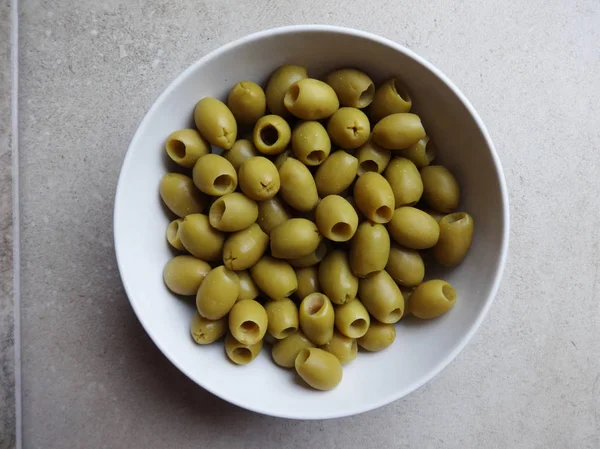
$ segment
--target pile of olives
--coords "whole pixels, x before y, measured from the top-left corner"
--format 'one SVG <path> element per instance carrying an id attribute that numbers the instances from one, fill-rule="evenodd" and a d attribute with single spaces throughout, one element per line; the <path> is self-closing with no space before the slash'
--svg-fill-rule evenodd
<path id="1" fill-rule="evenodd" d="M 197 311 L 191 322 L 191 335 L 198 344 L 209 344 L 225 336 L 226 355 L 236 364 L 249 364 L 268 341 L 275 364 L 294 369 L 307 384 L 322 391 L 334 388 L 342 379 L 342 365 L 356 359 L 358 346 L 368 351 L 379 351 L 391 345 L 396 335 L 394 324 L 409 314 L 421 319 L 437 318 L 452 308 L 457 296 L 453 286 L 442 280 L 425 280 L 425 258 L 449 267 L 459 264 L 469 251 L 473 235 L 473 220 L 469 214 L 457 211 L 461 191 L 453 174 L 444 166 L 431 164 L 437 151 L 417 114 L 411 113 L 412 99 L 395 77 L 376 88 L 368 74 L 350 67 L 332 72 L 322 80 L 308 78 L 306 68 L 287 64 L 275 70 L 265 89 L 250 80 L 237 83 L 230 91 L 226 104 L 215 98 L 201 98 L 194 110 L 195 128 L 175 131 L 166 140 L 166 153 L 182 170 L 164 175 L 159 190 L 164 203 L 178 218 L 168 225 L 167 240 L 180 253 L 167 263 L 163 273 L 166 286 L 177 295 L 195 295 Z"/>

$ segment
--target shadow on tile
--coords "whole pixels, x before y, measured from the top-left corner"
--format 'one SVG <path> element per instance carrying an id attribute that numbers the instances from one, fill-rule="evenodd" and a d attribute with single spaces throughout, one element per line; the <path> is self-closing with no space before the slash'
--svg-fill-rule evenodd
<path id="1" fill-rule="evenodd" d="M 265 417 L 252 412 L 247 411 L 222 400 L 198 386 L 168 361 L 147 335 L 128 304 L 126 297 L 122 297 L 122 301 L 128 307 L 119 315 L 121 322 L 114 323 L 114 330 L 123 333 L 116 339 L 129 343 L 123 346 L 122 350 L 127 364 L 125 368 L 135 382 L 134 388 L 144 395 L 146 401 L 151 401 L 153 408 L 173 409 L 178 410 L 184 409 L 202 421 L 205 425 L 209 424 L 218 427 L 228 428 L 233 424 L 244 427 L 252 426 Z"/>

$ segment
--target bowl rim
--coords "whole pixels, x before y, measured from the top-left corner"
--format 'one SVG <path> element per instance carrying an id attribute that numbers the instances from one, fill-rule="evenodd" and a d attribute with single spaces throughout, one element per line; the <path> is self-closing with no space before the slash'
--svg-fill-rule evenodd
<path id="1" fill-rule="evenodd" d="M 370 411 L 391 403 L 413 392 L 431 380 L 452 362 L 472 338 L 487 315 L 499 288 L 507 259 L 509 243 L 509 196 L 500 160 L 488 131 L 479 115 L 466 97 L 448 77 L 432 64 L 411 50 L 389 39 L 369 32 L 346 27 L 316 24 L 306 24 L 277 27 L 256 32 L 234 40 L 211 51 L 192 64 L 174 79 L 155 100 L 140 122 L 130 143 L 122 164 L 117 184 L 113 214 L 113 231 L 115 253 L 120 277 L 129 302 L 142 326 L 153 342 L 167 359 L 192 381 L 212 394 L 236 406 L 265 415 L 290 419 L 314 420 L 346 417 Z M 443 82 L 457 97 L 467 109 L 481 132 L 490 150 L 495 170 L 498 178 L 502 202 L 502 240 L 498 264 L 490 290 L 483 307 L 468 331 L 449 353 L 419 380 L 379 400 L 360 404 L 337 413 L 325 413 L 315 410 L 310 413 L 293 411 L 275 412 L 258 404 L 244 403 L 222 391 L 217 391 L 199 381 L 164 348 L 153 331 L 142 318 L 141 311 L 130 296 L 131 289 L 123 275 L 124 269 L 121 263 L 119 237 L 117 225 L 117 212 L 124 187 L 124 174 L 127 168 L 132 162 L 133 149 L 139 140 L 146 123 L 162 101 L 199 67 L 240 45 L 275 35 L 292 34 L 305 32 L 330 32 L 370 40 L 399 52 L 412 59 L 429 70 Z"/>

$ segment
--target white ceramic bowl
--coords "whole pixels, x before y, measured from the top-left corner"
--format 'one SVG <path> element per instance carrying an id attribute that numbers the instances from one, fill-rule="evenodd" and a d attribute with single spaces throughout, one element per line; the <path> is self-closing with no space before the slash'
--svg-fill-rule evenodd
<path id="1" fill-rule="evenodd" d="M 114 215 L 115 248 L 121 277 L 132 306 L 146 331 L 168 359 L 197 384 L 231 403 L 264 414 L 297 419 L 319 419 L 347 416 L 370 410 L 398 399 L 418 388 L 440 372 L 462 349 L 480 325 L 490 306 L 499 284 L 507 253 L 509 224 L 508 197 L 500 163 L 484 124 L 468 101 L 442 73 L 422 58 L 392 41 L 360 31 L 328 26 L 294 26 L 269 30 L 246 37 L 217 49 L 194 64 L 179 76 L 156 101 L 141 123 L 131 143 L 122 167 L 116 195 Z M 477 226 L 470 254 L 458 268 L 441 274 L 457 289 L 458 299 L 453 310 L 439 319 L 419 322 L 409 320 L 397 326 L 397 338 L 391 347 L 379 353 L 360 353 L 356 360 L 345 367 L 341 385 L 329 392 L 312 391 L 296 381 L 294 372 L 281 369 L 274 364 L 267 348 L 252 364 L 242 367 L 233 365 L 226 358 L 222 343 L 200 348 L 190 338 L 189 325 L 195 306 L 173 296 L 162 283 L 162 269 L 173 255 L 164 239 L 168 220 L 158 194 L 159 181 L 167 169 L 164 147 L 165 138 L 175 129 L 192 126 L 193 106 L 204 96 L 226 97 L 228 91 L 239 79 L 265 82 L 272 71 L 284 62 L 307 65 L 310 77 L 318 77 L 335 68 L 356 67 L 365 70 L 378 83 L 393 75 L 399 75 L 412 94 L 414 109 L 422 118 L 428 132 L 440 147 L 438 162 L 445 164 L 455 173 L 462 187 L 462 209 L 471 213 Z"/>

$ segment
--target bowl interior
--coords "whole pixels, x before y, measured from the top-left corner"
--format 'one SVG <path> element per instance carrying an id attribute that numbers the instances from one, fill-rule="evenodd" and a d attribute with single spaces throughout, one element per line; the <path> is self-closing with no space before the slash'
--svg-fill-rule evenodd
<path id="1" fill-rule="evenodd" d="M 497 158 L 479 119 L 461 96 L 438 71 L 416 56 L 389 41 L 359 32 L 330 27 L 293 27 L 259 33 L 219 49 L 192 66 L 170 85 L 144 118 L 131 144 L 122 169 L 115 203 L 115 244 L 121 276 L 131 303 L 143 326 L 161 350 L 177 367 L 198 384 L 221 397 L 240 406 L 271 415 L 307 419 L 351 415 L 383 405 L 412 391 L 430 379 L 453 359 L 480 324 L 492 300 L 499 281 L 507 247 L 507 207 L 504 183 Z M 164 150 L 165 137 L 176 129 L 191 126 L 194 104 L 204 96 L 225 97 L 233 84 L 240 80 L 266 81 L 272 70 L 284 63 L 307 65 L 310 77 L 318 77 L 333 69 L 348 66 L 363 69 L 378 83 L 393 75 L 399 76 L 411 93 L 415 111 L 420 114 L 427 130 L 439 147 L 438 161 L 453 170 L 462 187 L 461 209 L 472 213 L 476 226 L 475 240 L 467 258 L 457 269 L 436 273 L 453 284 L 459 294 L 454 310 L 439 319 L 425 322 L 407 320 L 397 325 L 397 338 L 392 347 L 380 353 L 360 353 L 356 361 L 344 367 L 344 379 L 336 390 L 324 393 L 310 390 L 297 381 L 294 372 L 278 368 L 271 360 L 268 348 L 250 365 L 238 368 L 227 360 L 222 343 L 199 348 L 189 335 L 189 323 L 195 308 L 194 301 L 174 297 L 162 282 L 162 268 L 173 255 L 165 239 L 166 227 L 170 220 L 159 198 L 158 187 L 162 175 L 170 168 Z"/>

